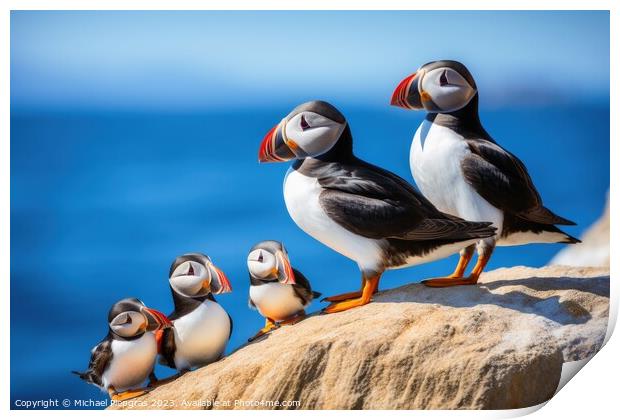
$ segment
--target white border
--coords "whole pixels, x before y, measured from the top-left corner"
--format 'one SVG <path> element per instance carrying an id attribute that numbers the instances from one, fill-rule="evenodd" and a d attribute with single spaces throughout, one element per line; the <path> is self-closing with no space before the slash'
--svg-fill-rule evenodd
<path id="1" fill-rule="evenodd" d="M 332 0 L 315 0 L 311 3 L 294 4 L 285 0 L 207 2 L 187 0 L 109 0 L 105 1 L 63 0 L 5 0 L 0 7 L 3 13 L 0 19 L 0 40 L 2 47 L 0 71 L 0 94 L 2 98 L 0 105 L 0 169 L 2 204 L 0 208 L 0 266 L 2 270 L 1 317 L 2 321 L 0 403 L 5 412 L 9 411 L 10 388 L 9 381 L 10 356 L 9 351 L 10 305 L 10 258 L 9 253 L 10 219 L 10 153 L 9 137 L 10 83 L 9 67 L 10 53 L 10 10 L 237 10 L 350 10 L 349 2 L 364 10 L 611 10 L 610 74 L 611 78 L 611 116 L 618 116 L 618 88 L 617 84 L 618 64 L 618 19 L 616 2 L 608 0 L 579 1 L 575 0 L 552 1 L 544 0 L 473 1 L 445 0 L 441 2 L 393 0 L 351 2 Z M 543 409 L 533 414 L 532 418 L 559 418 L 565 419 L 609 418 L 620 398 L 615 383 L 619 373 L 620 343 L 618 337 L 612 337 L 604 348 L 579 374 L 579 379 L 570 381 Z M 523 410 L 471 412 L 467 411 L 391 411 L 383 413 L 367 411 L 296 412 L 299 418 L 313 418 L 317 415 L 332 417 L 365 417 L 381 415 L 403 418 L 419 417 L 432 418 L 456 417 L 461 418 L 502 418 L 523 415 L 541 407 Z M 231 417 L 277 417 L 287 415 L 283 412 L 262 411 L 195 413 L 182 414 L 190 416 Z M 617 118 L 611 118 L 611 164 L 610 179 L 620 179 L 616 162 L 619 155 L 618 144 L 619 140 Z M 43 412 L 23 411 L 10 411 L 11 416 L 22 418 L 48 416 L 54 418 L 84 416 L 84 412 L 54 411 Z M 95 418 L 111 415 L 135 418 L 148 416 L 152 418 L 166 416 L 164 412 L 99 412 L 87 413 Z M 619 263 L 615 256 L 618 235 L 616 225 L 611 224 L 612 279 L 615 275 Z M 612 280 L 612 304 L 608 338 L 617 318 L 618 292 Z M 611 214 L 616 214 L 614 210 L 619 208 L 616 192 L 618 188 L 612 181 L 610 195 Z M 575 63 L 575 70 L 583 70 L 582 63 Z"/>

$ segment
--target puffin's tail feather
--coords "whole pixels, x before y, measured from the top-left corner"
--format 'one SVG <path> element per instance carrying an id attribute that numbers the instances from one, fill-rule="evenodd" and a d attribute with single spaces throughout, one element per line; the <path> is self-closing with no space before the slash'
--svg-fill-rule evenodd
<path id="1" fill-rule="evenodd" d="M 538 235 L 541 240 L 539 241 L 533 241 L 533 243 L 537 242 L 544 243 L 553 243 L 574 244 L 581 243 L 581 240 L 572 236 L 561 230 L 555 226 L 551 225 L 544 227 L 542 231 Z"/>
<path id="2" fill-rule="evenodd" d="M 581 240 L 570 235 L 564 232 L 562 232 L 565 236 L 565 240 L 560 243 L 573 244 L 575 244 L 583 242 Z"/>
<path id="3" fill-rule="evenodd" d="M 316 299 L 322 296 L 322 293 L 316 291 L 312 291 L 313 300 L 314 299 Z"/>
<path id="4" fill-rule="evenodd" d="M 555 243 L 574 244 L 582 242 L 577 238 L 572 236 L 553 225 L 548 225 L 530 222 L 520 219 L 515 219 L 517 223 L 513 223 L 509 232 L 505 232 L 510 239 L 511 234 L 516 234 L 515 236 L 519 238 L 517 241 L 511 244 L 517 245 L 533 243 Z"/>
<path id="5" fill-rule="evenodd" d="M 540 225 L 532 224 L 532 232 L 536 233 L 540 241 L 535 242 L 550 243 L 555 243 L 574 244 L 582 242 L 579 239 L 572 236 L 553 225 Z"/>
<path id="6" fill-rule="evenodd" d="M 92 380 L 91 372 L 89 371 L 81 372 L 72 370 L 71 373 L 72 373 L 80 377 L 80 379 L 81 379 L 89 383 L 94 383 L 93 378 Z"/>
<path id="7" fill-rule="evenodd" d="M 530 221 L 542 224 L 553 225 L 576 225 L 576 223 L 570 220 L 564 218 L 554 213 L 546 207 L 541 206 L 530 210 L 523 214 L 524 218 Z"/>

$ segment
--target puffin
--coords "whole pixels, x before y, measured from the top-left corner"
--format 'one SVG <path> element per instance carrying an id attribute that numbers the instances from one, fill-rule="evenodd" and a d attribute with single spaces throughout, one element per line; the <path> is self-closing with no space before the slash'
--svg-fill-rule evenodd
<path id="1" fill-rule="evenodd" d="M 391 105 L 411 110 L 426 110 L 426 117 L 414 135 L 410 150 L 410 169 L 416 184 L 425 197 L 441 211 L 470 221 L 491 221 L 497 229 L 496 233 L 462 249 L 458 263 L 453 273 L 447 276 L 425 280 L 424 284 L 431 287 L 443 287 L 476 284 L 496 246 L 510 246 L 534 243 L 579 243 L 578 239 L 560 230 L 556 225 L 575 225 L 575 223 L 556 214 L 543 205 L 543 201 L 522 161 L 497 143 L 482 126 L 478 112 L 479 96 L 475 80 L 465 65 L 457 61 L 443 60 L 427 63 L 398 84 L 391 98 Z M 464 274 L 475 250 L 479 257 L 469 276 Z"/>
<path id="2" fill-rule="evenodd" d="M 232 319 L 222 306 L 215 301 L 214 294 L 228 293 L 232 291 L 230 283 L 225 274 L 213 264 L 209 257 L 201 253 L 189 253 L 177 257 L 171 265 L 169 273 L 169 282 L 174 303 L 174 310 L 168 317 L 172 323 L 172 328 L 163 330 L 159 363 L 177 370 L 181 374 L 193 369 L 220 360 L 232 333 L 233 324 Z"/>
<path id="3" fill-rule="evenodd" d="M 324 313 L 340 312 L 367 304 L 377 290 L 383 271 L 416 265 L 446 257 L 480 240 L 495 235 L 495 228 L 487 221 L 472 222 L 441 212 L 409 183 L 395 174 L 357 158 L 353 152 L 353 142 L 351 130 L 343 114 L 332 105 L 323 101 L 311 101 L 298 106 L 266 134 L 259 148 L 259 162 L 281 162 L 294 160 L 285 177 L 283 193 L 288 213 L 299 228 L 320 242 L 357 263 L 362 277 L 361 290 L 324 298 L 331 304 L 324 309 Z"/>
<path id="4" fill-rule="evenodd" d="M 154 374 L 154 365 L 157 357 L 158 347 L 156 333 L 172 325 L 167 317 L 162 313 L 154 309 L 146 307 L 142 301 L 136 298 L 125 298 L 113 304 L 108 313 L 108 319 L 109 331 L 105 338 L 96 345 L 91 351 L 91 357 L 87 370 L 83 372 L 71 371 L 83 380 L 98 387 L 102 390 L 108 392 L 113 401 L 122 401 L 145 394 L 149 388 L 141 388 L 148 377 L 150 384 L 157 380 Z"/>
<path id="5" fill-rule="evenodd" d="M 252 341 L 283 325 L 294 324 L 305 318 L 305 308 L 310 305 L 313 299 L 320 297 L 321 293 L 312 290 L 310 283 L 306 277 L 298 270 L 292 267 L 286 249 L 282 243 L 274 240 L 267 240 L 256 244 L 251 249 L 247 258 L 247 264 L 250 278 L 249 299 L 249 306 L 257 310 L 265 319 L 265 326 L 253 337 L 247 341 Z"/>

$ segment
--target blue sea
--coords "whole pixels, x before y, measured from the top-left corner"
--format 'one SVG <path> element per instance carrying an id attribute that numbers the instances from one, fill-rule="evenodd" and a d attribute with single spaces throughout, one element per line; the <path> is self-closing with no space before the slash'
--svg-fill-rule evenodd
<path id="1" fill-rule="evenodd" d="M 87 367 L 90 349 L 107 333 L 106 314 L 112 302 L 127 296 L 138 296 L 148 305 L 170 313 L 172 306 L 166 273 L 175 256 L 188 252 L 205 252 L 230 278 L 234 292 L 217 298 L 234 319 L 235 328 L 227 351 L 238 348 L 265 322 L 247 305 L 248 279 L 245 260 L 249 248 L 262 239 L 277 239 L 286 243 L 293 265 L 307 275 L 315 289 L 327 295 L 358 289 L 360 281 L 356 264 L 305 235 L 289 218 L 282 198 L 282 184 L 288 164 L 257 164 L 257 148 L 265 133 L 290 110 L 284 108 L 175 113 L 59 112 L 13 111 L 11 123 L 11 401 L 42 398 L 105 399 L 105 395 L 69 372 Z M 523 159 L 547 206 L 557 213 L 579 223 L 565 230 L 578 237 L 601 213 L 609 185 L 609 105 L 597 104 L 512 109 L 508 108 L 481 110 L 483 124 L 498 142 Z M 390 107 L 379 108 L 341 107 L 351 124 L 357 156 L 393 171 L 412 182 L 408 164 L 410 140 L 423 115 Z M 497 249 L 488 268 L 517 265 L 543 266 L 563 245 L 532 245 Z M 456 262 L 456 256 L 442 261 L 386 273 L 380 288 L 390 288 L 451 272 Z M 158 368 L 160 377 L 173 373 L 169 369 Z M 316 301 L 310 308 L 311 312 L 324 306 Z"/>

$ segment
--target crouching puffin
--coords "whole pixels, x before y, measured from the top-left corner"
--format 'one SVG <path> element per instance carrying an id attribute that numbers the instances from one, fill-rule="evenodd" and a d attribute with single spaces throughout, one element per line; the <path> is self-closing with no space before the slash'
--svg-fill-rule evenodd
<path id="1" fill-rule="evenodd" d="M 490 258 L 495 246 L 521 245 L 531 243 L 576 243 L 581 241 L 560 230 L 554 225 L 574 225 L 575 223 L 557 215 L 543 205 L 541 197 L 533 183 L 524 164 L 515 156 L 500 146 L 484 129 L 478 115 L 478 91 L 473 77 L 464 65 L 455 61 L 443 60 L 425 64 L 415 73 L 401 81 L 392 95 L 391 104 L 405 109 L 426 110 L 428 114 L 414 135 L 410 151 L 410 165 L 413 178 L 425 197 L 443 212 L 473 221 L 491 221 L 498 230 L 495 234 L 463 249 L 457 266 L 453 273 L 446 277 L 427 280 L 424 284 L 434 287 L 475 284 Z M 478 259 L 470 275 L 465 277 L 465 270 L 473 255 L 477 247 Z"/>
<path id="2" fill-rule="evenodd" d="M 157 380 L 153 372 L 158 350 L 158 345 L 155 332 L 170 326 L 170 322 L 166 316 L 160 312 L 145 306 L 143 302 L 135 298 L 126 298 L 115 303 L 108 312 L 109 331 L 107 336 L 91 350 L 91 357 L 88 368 L 85 372 L 72 371 L 85 381 L 107 391 L 112 399 L 116 401 L 121 401 L 142 395 L 147 392 L 147 388 L 141 388 L 148 377 L 151 383 Z"/>
<path id="3" fill-rule="evenodd" d="M 320 297 L 321 293 L 312 291 L 310 283 L 301 272 L 292 267 L 286 250 L 283 244 L 277 241 L 269 240 L 256 244 L 250 251 L 247 260 L 250 279 L 249 300 L 249 305 L 257 310 L 266 319 L 265 326 L 253 337 L 248 340 L 253 340 L 284 324 L 294 324 L 305 317 L 305 308 L 316 298 Z"/>
<path id="4" fill-rule="evenodd" d="M 481 238 L 492 237 L 495 231 L 490 222 L 471 222 L 440 212 L 413 187 L 397 175 L 358 159 L 353 153 L 351 131 L 344 116 L 334 106 L 322 101 L 312 101 L 299 106 L 267 133 L 259 149 L 259 162 L 280 162 L 296 159 L 284 180 L 284 199 L 290 216 L 301 229 L 319 241 L 357 263 L 362 273 L 361 291 L 329 297 L 324 299 L 332 303 L 323 311 L 330 313 L 342 311 L 369 303 L 378 286 L 380 277 L 385 270 L 406 267 L 443 258 L 477 242 Z"/>
<path id="5" fill-rule="evenodd" d="M 174 305 L 174 311 L 167 317 L 172 321 L 173 327 L 163 331 L 160 355 L 160 364 L 176 369 L 181 373 L 213 362 L 221 358 L 232 332 L 232 320 L 228 314 L 216 301 L 213 295 L 232 291 L 231 285 L 225 274 L 213 264 L 208 256 L 198 253 L 189 253 L 176 258 L 170 267 L 169 278 Z"/>

